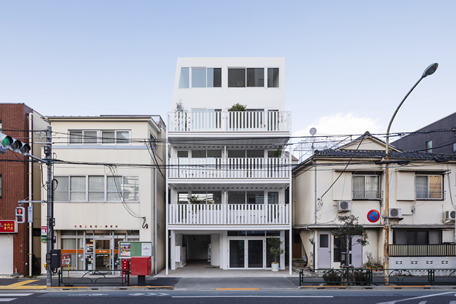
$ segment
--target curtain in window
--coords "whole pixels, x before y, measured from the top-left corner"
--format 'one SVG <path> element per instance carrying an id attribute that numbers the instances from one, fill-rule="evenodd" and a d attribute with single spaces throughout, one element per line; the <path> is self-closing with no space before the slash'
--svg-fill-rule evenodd
<path id="1" fill-rule="evenodd" d="M 121 201 L 122 185 L 122 177 L 118 176 L 113 176 L 115 177 L 109 176 L 111 177 L 107 177 L 107 200 L 110 201 Z"/>
<path id="2" fill-rule="evenodd" d="M 70 201 L 85 201 L 86 199 L 86 195 L 85 197 L 86 191 L 86 177 L 71 177 L 70 180 Z"/>
<path id="3" fill-rule="evenodd" d="M 378 191 L 378 176 L 366 176 L 365 178 L 366 198 L 371 199 L 375 199 L 380 197 Z"/>
<path id="4" fill-rule="evenodd" d="M 56 179 L 58 183 L 56 188 L 54 192 L 54 200 L 57 201 L 64 201 L 68 202 L 69 200 L 69 187 L 68 183 L 69 179 L 68 177 L 59 176 L 55 176 L 54 179 Z"/>
<path id="5" fill-rule="evenodd" d="M 105 189 L 104 182 L 104 176 L 89 176 L 88 181 L 88 187 L 89 201 L 103 201 L 105 200 L 104 193 Z"/>
<path id="6" fill-rule="evenodd" d="M 429 198 L 428 187 L 428 177 L 426 176 L 416 176 L 416 198 Z"/>
<path id="7" fill-rule="evenodd" d="M 97 142 L 97 131 L 84 131 L 84 143 L 87 144 L 96 144 Z"/>
<path id="8" fill-rule="evenodd" d="M 364 176 L 353 176 L 353 199 L 361 199 L 365 198 L 365 185 Z"/>
<path id="9" fill-rule="evenodd" d="M 82 142 L 82 131 L 71 131 L 69 132 L 70 138 L 70 144 L 81 144 Z"/>
<path id="10" fill-rule="evenodd" d="M 443 198 L 442 195 L 442 177 L 440 176 L 429 176 L 429 198 L 438 199 Z"/>
<path id="11" fill-rule="evenodd" d="M 102 143 L 104 144 L 108 144 L 115 143 L 115 132 L 113 131 L 106 131 L 102 132 Z"/>

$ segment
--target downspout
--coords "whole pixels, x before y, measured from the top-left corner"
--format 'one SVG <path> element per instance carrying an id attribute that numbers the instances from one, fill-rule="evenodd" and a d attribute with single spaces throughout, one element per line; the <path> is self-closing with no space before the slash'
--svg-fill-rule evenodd
<path id="1" fill-rule="evenodd" d="M 165 187 L 165 200 L 164 204 L 165 210 L 165 274 L 168 275 L 169 255 L 169 242 L 168 221 L 168 202 L 169 198 L 168 181 L 168 174 L 166 174 Z M 166 145 L 166 149 L 164 159 L 167 164 L 168 162 L 168 156 L 169 144 L 168 140 L 167 141 Z M 167 138 L 168 139 L 168 130 L 169 128 L 170 127 L 166 128 L 166 140 Z M 170 120 L 169 112 L 168 115 L 168 124 Z"/>
<path id="2" fill-rule="evenodd" d="M 155 200 L 154 209 L 154 273 L 156 274 L 158 273 L 157 260 L 157 251 L 158 253 L 157 246 L 157 226 L 158 228 L 157 219 L 157 202 L 158 204 L 157 195 L 157 169 L 155 166 L 154 171 L 154 202 Z"/>
<path id="3" fill-rule="evenodd" d="M 318 200 L 317 195 L 317 165 L 315 160 L 313 161 L 314 165 L 314 225 L 317 225 L 317 204 Z M 315 229 L 313 229 L 313 241 L 312 246 L 313 244 L 313 250 L 312 254 L 313 256 L 312 260 L 313 266 L 312 264 L 314 271 L 315 269 L 315 259 L 316 255 L 315 251 L 316 247 L 315 244 L 317 240 L 316 241 L 316 236 Z"/>
<path id="4" fill-rule="evenodd" d="M 292 169 L 290 169 L 289 186 L 289 196 L 288 201 L 289 199 L 289 211 L 290 217 L 289 238 L 289 273 L 291 276 L 292 272 L 292 223 L 293 217 L 292 212 L 293 208 L 292 193 L 292 188 L 293 176 Z M 292 148 L 290 148 L 289 162 L 291 166 L 292 164 Z M 292 168 L 292 166 L 289 167 Z"/>
<path id="5" fill-rule="evenodd" d="M 33 209 L 32 202 L 30 202 L 34 199 L 32 198 L 33 192 L 33 175 L 32 177 L 33 164 L 30 160 L 29 162 L 28 177 L 28 182 L 29 186 L 28 193 L 29 200 L 28 207 L 32 207 L 32 221 L 31 223 L 29 218 L 28 228 L 29 248 L 28 257 L 28 261 L 29 277 L 33 276 L 32 275 L 32 241 L 33 233 L 32 235 L 33 215 Z M 33 155 L 34 150 L 33 147 L 33 113 L 29 113 L 29 143 L 31 142 L 30 146 L 31 150 L 30 154 Z"/>

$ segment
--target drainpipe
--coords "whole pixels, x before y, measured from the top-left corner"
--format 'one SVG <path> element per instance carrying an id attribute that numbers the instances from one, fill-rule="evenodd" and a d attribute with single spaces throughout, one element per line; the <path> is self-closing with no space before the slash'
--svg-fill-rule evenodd
<path id="1" fill-rule="evenodd" d="M 28 175 L 28 183 L 29 185 L 28 190 L 29 202 L 28 206 L 32 208 L 32 221 L 33 219 L 33 209 L 32 202 L 30 202 L 34 199 L 32 197 L 33 191 L 33 178 L 32 174 L 33 166 L 31 161 L 29 161 Z M 33 235 L 32 232 L 32 228 L 33 222 L 29 222 L 28 225 L 28 238 L 29 243 L 28 262 L 29 275 L 31 278 L 32 274 L 32 239 Z M 30 153 L 32 156 L 34 151 L 33 146 L 33 122 L 32 124 L 33 117 L 33 113 L 29 113 L 29 141 L 31 150 Z"/>
<path id="2" fill-rule="evenodd" d="M 154 273 L 156 274 L 158 273 L 157 260 L 157 251 L 158 253 L 157 246 L 157 226 L 158 228 L 157 219 L 157 172 L 157 168 L 154 168 L 154 197 L 155 195 L 154 202 L 155 200 L 154 209 Z"/>

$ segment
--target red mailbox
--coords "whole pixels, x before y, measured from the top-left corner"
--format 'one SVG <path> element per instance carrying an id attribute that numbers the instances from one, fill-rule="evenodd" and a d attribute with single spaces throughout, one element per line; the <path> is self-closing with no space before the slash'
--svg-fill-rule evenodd
<path id="1" fill-rule="evenodd" d="M 152 273 L 151 262 L 151 257 L 149 256 L 143 256 L 139 257 L 131 257 L 131 275 L 135 275 L 142 276 L 149 275 Z"/>
<path id="2" fill-rule="evenodd" d="M 130 270 L 130 260 L 128 259 L 122 259 L 122 270 L 126 271 Z"/>

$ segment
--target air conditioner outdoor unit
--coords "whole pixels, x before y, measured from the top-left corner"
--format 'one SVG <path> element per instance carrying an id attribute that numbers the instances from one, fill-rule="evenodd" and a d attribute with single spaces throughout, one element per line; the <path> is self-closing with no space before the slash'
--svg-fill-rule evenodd
<path id="1" fill-rule="evenodd" d="M 444 221 L 454 221 L 456 217 L 456 211 L 452 210 L 454 211 L 445 211 L 444 214 Z"/>
<path id="2" fill-rule="evenodd" d="M 341 212 L 346 212 L 351 211 L 352 207 L 352 202 L 350 201 L 338 201 L 338 211 Z"/>
<path id="3" fill-rule="evenodd" d="M 392 218 L 402 218 L 402 213 L 401 208 L 390 208 L 389 211 L 389 217 Z"/>

